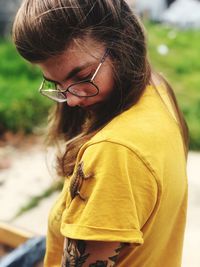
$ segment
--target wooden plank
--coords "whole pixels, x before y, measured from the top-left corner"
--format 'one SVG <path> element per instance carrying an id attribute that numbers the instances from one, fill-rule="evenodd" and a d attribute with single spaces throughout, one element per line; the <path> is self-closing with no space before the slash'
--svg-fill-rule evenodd
<path id="1" fill-rule="evenodd" d="M 34 234 L 24 230 L 18 228 L 8 224 L 0 222 L 0 243 L 11 247 L 14 248 L 15 248 L 26 241 L 34 236 Z"/>

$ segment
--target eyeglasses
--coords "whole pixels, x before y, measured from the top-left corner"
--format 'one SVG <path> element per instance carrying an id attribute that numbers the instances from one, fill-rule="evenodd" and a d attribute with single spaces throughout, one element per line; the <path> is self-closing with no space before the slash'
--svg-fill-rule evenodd
<path id="1" fill-rule="evenodd" d="M 70 85 L 65 89 L 61 89 L 57 87 L 56 83 L 44 79 L 39 89 L 39 91 L 42 95 L 47 97 L 55 101 L 60 103 L 68 101 L 67 100 L 66 92 L 67 93 L 68 92 L 73 95 L 79 97 L 93 97 L 99 94 L 99 90 L 98 86 L 94 83 L 94 80 L 98 72 L 105 60 L 109 53 L 109 50 L 107 49 L 100 62 L 91 79 L 82 80 L 82 81 L 74 83 Z"/>

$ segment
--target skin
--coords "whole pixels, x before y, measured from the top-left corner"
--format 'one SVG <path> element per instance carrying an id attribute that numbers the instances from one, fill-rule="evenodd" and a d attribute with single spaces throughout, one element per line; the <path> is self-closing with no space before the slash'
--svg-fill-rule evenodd
<path id="1" fill-rule="evenodd" d="M 71 84 L 78 81 L 83 80 L 90 74 L 90 79 L 95 72 L 95 71 L 105 52 L 106 48 L 102 45 L 97 43 L 90 39 L 86 39 L 83 47 L 87 47 L 87 51 L 83 49 L 74 42 L 68 47 L 64 53 L 50 58 L 43 62 L 37 64 L 41 69 L 44 77 L 49 80 L 53 81 L 57 84 L 59 88 L 64 89 L 68 87 Z M 65 238 L 63 253 L 63 257 L 61 266 L 64 267 L 96 267 L 94 266 L 103 267 L 111 267 L 116 266 L 115 264 L 118 256 L 123 246 L 120 242 L 105 242 L 85 240 L 84 241 Z M 107 56 L 96 77 L 95 78 L 94 83 L 99 87 L 99 94 L 93 97 L 77 97 L 67 92 L 67 105 L 71 107 L 80 106 L 87 109 L 92 109 L 100 103 L 106 100 L 114 89 L 113 66 L 109 56 Z M 69 75 L 71 71 L 78 67 L 82 67 L 80 71 L 73 75 Z"/>
<path id="2" fill-rule="evenodd" d="M 64 267 L 112 267 L 116 266 L 117 258 L 124 246 L 124 244 L 117 242 L 107 242 L 91 241 L 75 240 L 66 238 L 64 246 L 63 257 L 61 266 Z"/>
<path id="3" fill-rule="evenodd" d="M 59 88 L 63 89 L 67 88 L 70 84 L 83 80 L 90 75 L 90 79 L 97 68 L 99 63 L 105 52 L 106 48 L 102 45 L 97 43 L 90 39 L 84 42 L 84 46 L 87 47 L 87 51 L 83 49 L 74 42 L 67 48 L 65 52 L 60 55 L 52 57 L 43 62 L 36 64 L 40 67 L 45 78 L 49 80 L 55 81 Z M 71 94 L 67 92 L 67 105 L 71 107 L 80 106 L 84 108 L 88 108 L 101 102 L 108 98 L 113 89 L 114 85 L 113 71 L 112 64 L 110 57 L 108 56 L 99 71 L 95 78 L 94 83 L 98 86 L 99 90 L 99 94 L 93 97 L 78 97 Z M 68 77 L 72 70 L 78 67 L 83 68 L 77 73 L 71 77 Z"/>

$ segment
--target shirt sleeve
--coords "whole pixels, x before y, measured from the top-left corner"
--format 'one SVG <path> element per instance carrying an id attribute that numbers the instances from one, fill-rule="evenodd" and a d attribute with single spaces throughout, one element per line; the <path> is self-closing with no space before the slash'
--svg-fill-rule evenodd
<path id="1" fill-rule="evenodd" d="M 73 239 L 105 241 L 113 241 L 126 242 L 138 244 L 143 244 L 143 239 L 142 228 L 150 216 L 155 206 L 157 199 L 157 185 L 153 176 L 147 167 L 135 153 L 128 148 L 119 144 L 107 141 L 104 141 L 88 146 L 84 152 L 77 170 L 75 170 L 75 174 L 72 178 L 70 187 L 71 197 L 71 201 L 67 204 L 62 216 L 61 229 L 62 235 Z M 80 195 L 74 194 L 80 192 Z"/>

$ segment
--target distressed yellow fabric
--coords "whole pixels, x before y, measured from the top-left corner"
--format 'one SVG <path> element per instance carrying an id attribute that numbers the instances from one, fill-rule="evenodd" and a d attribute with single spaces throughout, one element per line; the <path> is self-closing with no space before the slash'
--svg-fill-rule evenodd
<path id="1" fill-rule="evenodd" d="M 183 144 L 179 128 L 169 105 L 168 97 L 163 87 L 158 87 L 161 99 L 153 87 L 148 86 L 138 103 L 115 118 L 82 147 L 78 154 L 76 167 L 73 176 L 66 180 L 61 195 L 51 211 L 49 218 L 49 227 L 47 239 L 47 249 L 45 259 L 45 266 L 60 267 L 64 237 L 75 239 L 125 242 L 131 244 L 122 250 L 116 266 L 121 267 L 180 267 L 187 205 L 187 190 L 186 163 Z"/>

